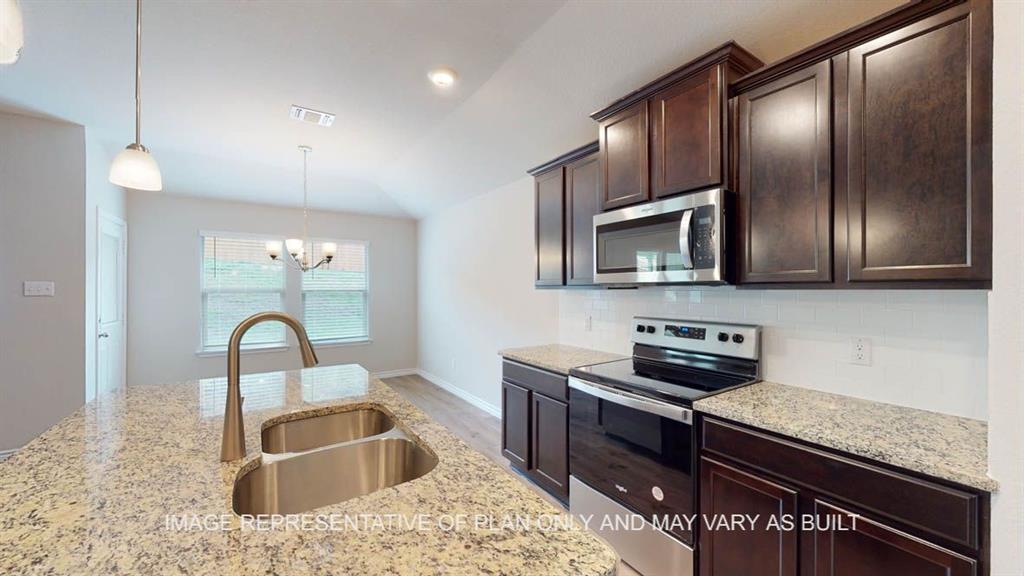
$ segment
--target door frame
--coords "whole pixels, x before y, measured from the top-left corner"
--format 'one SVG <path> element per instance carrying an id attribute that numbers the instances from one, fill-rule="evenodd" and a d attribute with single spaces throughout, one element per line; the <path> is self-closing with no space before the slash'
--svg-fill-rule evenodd
<path id="1" fill-rule="evenodd" d="M 102 227 L 104 223 L 111 224 L 122 228 L 121 255 L 122 266 L 119 267 L 119 278 L 121 318 L 121 336 L 120 340 L 122 348 L 121 377 L 123 387 L 127 386 L 127 279 L 128 225 L 124 219 L 105 211 L 97 206 L 96 221 L 95 255 L 95 316 L 92 333 L 94 345 L 93 390 L 93 399 L 99 399 L 100 355 L 99 337 L 100 327 L 100 316 L 102 292 L 101 287 Z"/>

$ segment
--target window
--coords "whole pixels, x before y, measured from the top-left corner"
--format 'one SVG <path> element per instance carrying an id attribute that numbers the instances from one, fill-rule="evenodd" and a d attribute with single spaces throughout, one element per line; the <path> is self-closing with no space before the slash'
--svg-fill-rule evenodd
<path id="1" fill-rule="evenodd" d="M 302 274 L 303 321 L 311 342 L 325 342 L 363 341 L 368 339 L 368 298 L 367 243 L 354 241 L 338 241 L 336 254 L 330 265 Z M 317 262 L 321 257 L 323 241 L 312 241 L 312 262 Z"/>
<path id="2" fill-rule="evenodd" d="M 270 310 L 283 311 L 285 284 L 285 269 L 283 263 L 270 260 L 265 251 L 265 238 L 216 235 L 204 234 L 202 238 L 202 328 L 201 345 L 202 351 L 220 351 L 226 349 L 232 331 L 242 320 L 255 313 Z M 278 322 L 267 322 L 255 326 L 247 332 L 243 341 L 243 348 L 281 346 L 286 344 L 285 326 Z"/>

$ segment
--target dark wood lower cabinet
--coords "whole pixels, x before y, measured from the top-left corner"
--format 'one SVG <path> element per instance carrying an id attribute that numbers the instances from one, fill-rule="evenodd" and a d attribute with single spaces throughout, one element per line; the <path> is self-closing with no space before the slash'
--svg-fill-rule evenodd
<path id="1" fill-rule="evenodd" d="M 529 468 L 530 433 L 530 390 L 505 381 L 502 384 L 502 453 L 512 464 L 525 470 Z"/>
<path id="2" fill-rule="evenodd" d="M 699 496 L 701 523 L 698 545 L 700 576 L 986 576 L 989 495 L 972 489 L 942 484 L 907 472 L 883 468 L 828 449 L 808 445 L 740 425 L 703 416 L 699 418 L 700 478 Z M 724 519 L 757 517 L 756 529 L 729 529 L 719 524 Z M 784 530 L 772 529 L 767 520 L 776 516 Z"/>
<path id="3" fill-rule="evenodd" d="M 536 482 L 552 493 L 564 499 L 568 499 L 568 405 L 540 394 L 532 394 L 532 404 L 533 420 L 532 429 L 532 449 L 534 456 L 531 472 Z"/>
<path id="4" fill-rule="evenodd" d="M 702 525 L 700 549 L 700 573 L 705 576 L 797 576 L 798 556 L 798 532 L 768 528 L 766 519 L 775 515 L 780 521 L 785 516 L 795 517 L 797 510 L 797 492 L 779 484 L 708 458 L 701 458 L 701 509 L 705 518 L 732 518 L 736 515 L 757 515 L 761 523 L 758 530 L 712 530 Z"/>
<path id="5" fill-rule="evenodd" d="M 569 462 L 568 457 L 568 385 L 566 376 L 516 362 L 503 361 L 502 401 L 502 453 L 513 466 L 523 471 L 526 476 L 543 489 L 564 502 L 568 501 Z"/>
<path id="6" fill-rule="evenodd" d="M 819 500 L 814 500 L 814 510 L 816 529 L 813 537 L 814 557 L 813 576 L 974 576 L 977 572 L 977 563 L 971 559 L 914 537 L 888 526 Z"/>

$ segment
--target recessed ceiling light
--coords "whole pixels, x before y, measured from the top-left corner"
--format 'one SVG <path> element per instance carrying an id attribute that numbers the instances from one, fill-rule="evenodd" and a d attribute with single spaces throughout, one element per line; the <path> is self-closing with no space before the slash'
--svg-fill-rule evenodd
<path id="1" fill-rule="evenodd" d="M 447 67 L 441 67 L 431 71 L 428 76 L 433 83 L 438 86 L 444 88 L 452 86 L 457 78 L 457 74 L 455 70 Z"/>

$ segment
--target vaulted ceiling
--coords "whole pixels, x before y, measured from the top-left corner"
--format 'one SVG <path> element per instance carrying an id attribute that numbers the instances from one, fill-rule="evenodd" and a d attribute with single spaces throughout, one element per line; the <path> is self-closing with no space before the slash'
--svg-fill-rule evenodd
<path id="1" fill-rule="evenodd" d="M 596 138 L 591 111 L 731 38 L 767 61 L 773 60 L 898 5 L 896 0 L 823 1 L 818 0 L 651 2 L 600 0 L 572 2 L 529 0 L 356 2 L 288 1 L 143 1 L 143 140 L 160 163 L 166 193 L 289 205 L 301 204 L 301 155 L 295 148 L 302 143 L 314 147 L 310 168 L 310 203 L 317 208 L 417 217 L 522 177 L 527 168 Z M 27 42 L 19 63 L 0 68 L 0 105 L 53 116 L 84 125 L 91 136 L 114 150 L 133 140 L 134 2 L 122 0 L 22 0 Z M 291 120 L 287 113 L 292 103 L 338 114 L 333 128 L 324 128 Z M 460 79 L 453 89 L 441 90 L 428 82 L 426 72 L 442 64 L 458 69 Z"/>

